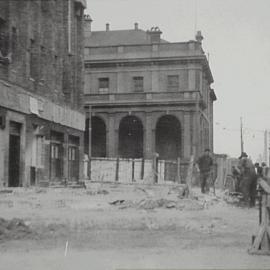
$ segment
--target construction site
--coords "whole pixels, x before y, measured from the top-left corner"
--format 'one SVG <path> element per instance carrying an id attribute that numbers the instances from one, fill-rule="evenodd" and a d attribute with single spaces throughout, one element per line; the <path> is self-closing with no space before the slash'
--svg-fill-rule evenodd
<path id="1" fill-rule="evenodd" d="M 268 98 L 261 98 L 257 105 L 254 92 L 260 97 L 266 97 L 269 92 L 267 76 L 270 72 L 268 57 L 270 41 L 266 33 L 269 28 L 269 1 L 262 0 L 256 6 L 252 0 L 224 1 L 170 0 L 125 1 L 75 0 L 0 0 L 0 270 L 62 270 L 127 270 L 232 269 L 270 269 L 270 167 L 269 105 Z"/>
<path id="2" fill-rule="evenodd" d="M 1 213 L 0 226 L 0 247 L 1 269 L 45 269 L 108 269 L 258 269 L 269 269 L 270 257 L 266 256 L 251 255 L 248 251 L 252 246 L 252 235 L 257 235 L 259 228 L 258 208 L 242 207 L 238 199 L 223 190 L 216 190 L 214 195 L 212 190 L 209 194 L 201 194 L 198 188 L 192 188 L 192 194 L 186 195 L 187 187 L 183 185 L 154 185 L 145 183 L 137 184 L 101 183 L 91 183 L 85 188 L 35 188 L 1 189 L 0 194 L 0 209 Z"/>

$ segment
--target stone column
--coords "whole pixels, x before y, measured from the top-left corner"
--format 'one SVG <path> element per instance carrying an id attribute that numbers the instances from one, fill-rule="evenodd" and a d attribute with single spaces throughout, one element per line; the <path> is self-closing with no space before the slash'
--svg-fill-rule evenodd
<path id="1" fill-rule="evenodd" d="M 189 158 L 191 153 L 191 138 L 190 125 L 193 124 L 189 121 L 191 121 L 190 113 L 186 112 L 184 113 L 184 117 L 183 134 L 183 145 L 184 149 L 183 153 L 184 158 Z"/>
<path id="2" fill-rule="evenodd" d="M 107 153 L 108 157 L 115 157 L 117 154 L 117 146 L 119 144 L 115 142 L 117 141 L 118 142 L 118 137 L 115 135 L 118 135 L 118 132 L 116 132 L 115 127 L 115 123 L 114 114 L 110 114 L 109 117 L 108 133 L 107 142 Z"/>
<path id="3" fill-rule="evenodd" d="M 152 85 L 151 90 L 153 92 L 159 92 L 159 72 L 155 70 L 154 69 L 151 73 L 152 80 L 151 85 Z"/>
<path id="4" fill-rule="evenodd" d="M 63 164 L 63 179 L 68 181 L 69 174 L 68 161 L 69 163 L 68 158 L 68 133 L 66 132 L 64 133 L 63 150 L 63 162 L 62 160 Z"/>
<path id="5" fill-rule="evenodd" d="M 124 87 L 124 82 L 123 84 L 124 78 L 124 74 L 119 68 L 117 71 L 117 83 L 116 92 L 124 92 L 123 85 Z"/>
<path id="6" fill-rule="evenodd" d="M 150 113 L 146 113 L 146 117 L 144 133 L 144 157 L 147 159 L 151 159 L 153 155 L 154 150 L 153 145 L 153 138 L 152 121 L 152 114 Z"/>
<path id="7" fill-rule="evenodd" d="M 189 91 L 195 91 L 196 89 L 195 90 L 196 86 L 196 72 L 194 68 L 193 70 L 191 66 L 188 70 L 188 87 Z"/>

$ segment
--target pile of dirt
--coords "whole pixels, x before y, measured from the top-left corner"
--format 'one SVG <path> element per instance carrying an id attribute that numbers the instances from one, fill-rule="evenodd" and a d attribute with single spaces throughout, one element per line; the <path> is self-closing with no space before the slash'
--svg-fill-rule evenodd
<path id="1" fill-rule="evenodd" d="M 0 240 L 6 240 L 21 239 L 32 234 L 32 231 L 25 223 L 22 219 L 14 218 L 10 220 L 6 220 L 2 218 L 0 218 Z"/>
<path id="2" fill-rule="evenodd" d="M 101 190 L 87 190 L 86 193 L 88 195 L 106 195 L 110 193 L 108 191 L 104 189 L 99 189 Z"/>
<path id="3" fill-rule="evenodd" d="M 86 190 L 87 188 L 86 193 L 88 195 L 105 195 L 109 194 L 109 191 L 107 189 L 103 188 L 103 184 L 97 183 L 92 183 L 87 185 L 86 186 Z"/>
<path id="4" fill-rule="evenodd" d="M 124 200 L 117 200 L 109 203 L 112 205 L 119 206 L 119 209 L 132 208 L 139 209 L 150 210 L 158 208 L 177 209 L 178 210 L 203 210 L 205 207 L 205 203 L 201 201 L 191 199 L 187 199 L 171 200 L 163 198 L 156 199 L 152 198 L 146 198 L 138 201 Z"/>
<path id="5" fill-rule="evenodd" d="M 243 202 L 243 194 L 238 192 L 229 192 L 227 189 L 224 193 L 223 200 L 229 204 L 234 204 L 232 205 L 240 206 Z"/>

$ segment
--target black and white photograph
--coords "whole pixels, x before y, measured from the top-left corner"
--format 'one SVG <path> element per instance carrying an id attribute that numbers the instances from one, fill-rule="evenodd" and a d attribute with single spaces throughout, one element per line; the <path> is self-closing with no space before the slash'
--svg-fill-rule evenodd
<path id="1" fill-rule="evenodd" d="M 270 269 L 270 9 L 270 0 L 0 0 L 0 270 L 105 270 Z"/>

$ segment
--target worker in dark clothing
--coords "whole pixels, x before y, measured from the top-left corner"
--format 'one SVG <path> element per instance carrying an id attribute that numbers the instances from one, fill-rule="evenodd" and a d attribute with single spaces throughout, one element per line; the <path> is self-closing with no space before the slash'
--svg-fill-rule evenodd
<path id="1" fill-rule="evenodd" d="M 254 164 L 256 172 L 258 178 L 261 177 L 259 178 L 263 178 L 263 167 L 258 164 L 260 163 L 256 163 Z"/>
<path id="2" fill-rule="evenodd" d="M 234 166 L 232 166 L 232 175 L 235 180 L 235 190 L 233 191 L 238 192 L 240 191 L 240 170 L 239 170 Z"/>
<path id="3" fill-rule="evenodd" d="M 248 157 L 246 153 L 244 151 L 239 158 L 239 167 L 241 174 L 240 189 L 243 194 L 244 198 L 244 202 L 249 203 L 250 208 L 251 207 L 255 206 L 256 191 L 257 183 L 257 177 L 255 169 L 255 167 L 252 162 Z"/>
<path id="4" fill-rule="evenodd" d="M 201 191 L 202 193 L 209 192 L 209 182 L 211 175 L 213 163 L 213 160 L 210 154 L 210 149 L 205 149 L 204 154 L 198 158 L 197 162 L 200 172 L 200 177 Z"/>

